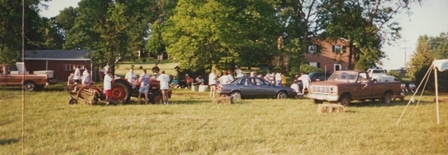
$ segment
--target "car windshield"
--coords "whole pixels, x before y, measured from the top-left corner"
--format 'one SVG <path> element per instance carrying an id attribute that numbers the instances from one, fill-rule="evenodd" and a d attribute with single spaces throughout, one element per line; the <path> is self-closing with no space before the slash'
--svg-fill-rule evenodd
<path id="1" fill-rule="evenodd" d="M 356 81 L 358 74 L 357 72 L 349 71 L 339 71 L 334 73 L 329 77 L 328 81 L 334 81 L 343 82 L 352 83 L 356 82 Z"/>

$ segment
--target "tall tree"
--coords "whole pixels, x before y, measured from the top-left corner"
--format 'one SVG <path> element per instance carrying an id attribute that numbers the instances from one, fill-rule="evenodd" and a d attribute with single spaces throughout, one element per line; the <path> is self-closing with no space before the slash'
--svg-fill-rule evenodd
<path id="1" fill-rule="evenodd" d="M 448 39 L 446 33 L 442 33 L 438 36 L 434 37 L 430 37 L 426 35 L 420 36 L 418 40 L 416 50 L 415 48 L 415 53 L 412 57 L 411 61 L 407 65 L 407 75 L 413 80 L 418 81 L 416 82 L 422 81 L 426 73 L 430 67 L 434 59 L 447 59 L 448 48 L 447 43 L 448 45 Z M 440 86 L 438 87 L 443 90 L 448 90 L 448 85 L 443 84 L 448 82 L 448 72 L 441 72 L 438 76 Z M 429 80 L 427 88 L 431 89 L 434 88 L 433 76 L 431 73 Z"/>
<path id="2" fill-rule="evenodd" d="M 381 1 L 343 0 L 327 0 L 322 3 L 319 8 L 323 10 L 319 14 L 318 24 L 323 26 L 325 32 L 323 37 L 332 38 L 335 40 L 340 37 L 344 38 L 349 40 L 349 69 L 366 69 L 373 66 L 377 63 L 380 63 L 381 58 L 385 57 L 385 53 L 380 49 L 385 42 L 399 38 L 399 32 L 400 28 L 398 23 L 392 19 L 394 16 L 401 11 L 409 9 L 408 5 L 411 1 L 403 0 Z"/>
<path id="3" fill-rule="evenodd" d="M 23 8 L 21 1 L 0 1 L 0 16 L 3 20 L 0 20 L 0 63 L 10 63 L 18 61 L 21 61 L 22 33 L 22 10 L 24 7 L 25 13 L 24 21 L 25 27 L 24 31 L 25 35 L 25 49 L 45 49 L 45 44 L 46 32 L 52 31 L 51 27 L 47 28 L 49 25 L 47 21 L 40 17 L 38 13 L 39 9 L 40 1 L 38 0 L 30 0 L 26 2 Z"/>
<path id="4" fill-rule="evenodd" d="M 180 62 L 180 66 L 194 70 L 205 69 L 210 69 L 214 66 L 223 69 L 230 69 L 232 62 L 241 64 L 256 65 L 264 62 L 268 57 L 271 58 L 269 53 L 276 47 L 276 39 L 279 34 L 273 17 L 274 11 L 271 4 L 265 1 L 248 1 L 213 0 L 209 1 L 187 0 L 179 0 L 176 10 L 176 14 L 169 19 L 163 34 L 163 38 L 167 45 L 167 51 L 172 58 Z"/>

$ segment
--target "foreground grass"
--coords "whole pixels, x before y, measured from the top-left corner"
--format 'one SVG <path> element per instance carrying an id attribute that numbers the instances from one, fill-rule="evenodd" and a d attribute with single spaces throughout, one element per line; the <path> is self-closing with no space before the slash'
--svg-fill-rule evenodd
<path id="1" fill-rule="evenodd" d="M 67 105 L 68 92 L 50 89 L 44 92 L 25 93 L 25 140 L 21 140 L 21 92 L 13 90 L 0 90 L 0 154 L 20 154 L 24 145 L 24 154 L 448 154 L 448 136 L 448 104 L 440 104 L 441 122 L 438 126 L 436 122 L 435 104 L 431 101 L 433 97 L 426 95 L 416 110 L 414 105 L 410 106 L 400 124 L 395 123 L 408 102 L 396 102 L 389 106 L 378 103 L 353 104 L 345 114 L 318 114 L 316 105 L 307 99 L 294 99 L 282 100 L 270 99 L 246 100 L 230 105 L 216 105 L 211 103 L 208 93 L 194 92 L 176 89 L 169 105 L 139 105 L 133 100 L 131 104 L 114 106 L 90 105 L 85 104 Z"/>

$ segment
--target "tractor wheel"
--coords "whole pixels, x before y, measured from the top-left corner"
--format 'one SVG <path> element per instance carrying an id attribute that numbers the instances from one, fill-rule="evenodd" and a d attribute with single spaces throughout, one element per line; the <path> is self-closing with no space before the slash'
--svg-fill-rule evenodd
<path id="1" fill-rule="evenodd" d="M 118 79 L 114 81 L 112 87 L 112 97 L 111 97 L 113 101 L 118 103 L 119 104 L 123 103 L 127 103 L 130 101 L 131 95 L 131 85 L 126 81 L 122 79 Z"/>
<path id="2" fill-rule="evenodd" d="M 154 91 L 150 96 L 150 102 L 154 104 L 162 104 L 163 100 L 163 98 L 162 93 L 158 91 Z"/>

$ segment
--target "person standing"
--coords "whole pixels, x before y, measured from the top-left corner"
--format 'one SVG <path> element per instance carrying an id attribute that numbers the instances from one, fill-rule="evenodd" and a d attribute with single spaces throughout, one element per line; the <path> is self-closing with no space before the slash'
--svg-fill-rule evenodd
<path id="1" fill-rule="evenodd" d="M 163 104 L 167 104 L 169 103 L 168 100 L 169 99 L 168 95 L 169 89 L 169 85 L 170 77 L 167 75 L 166 75 L 164 70 L 160 72 L 163 74 L 161 74 L 157 77 L 157 81 L 161 82 L 160 83 L 160 89 L 162 93 L 162 96 Z"/>
<path id="2" fill-rule="evenodd" d="M 239 66 L 237 66 L 235 70 L 236 78 L 239 78 L 244 76 L 243 72 Z"/>
<path id="3" fill-rule="evenodd" d="M 216 76 L 216 70 L 213 70 L 209 75 L 209 79 L 208 77 L 209 81 L 208 81 L 210 88 L 210 97 L 213 98 L 215 97 L 216 91 L 217 82 L 216 81 L 217 77 Z"/>
<path id="4" fill-rule="evenodd" d="M 307 74 L 303 73 L 302 74 L 299 78 L 300 81 L 301 79 L 303 87 L 302 89 L 302 93 L 305 93 L 305 89 L 308 90 L 309 88 L 309 84 L 311 83 L 311 79 L 310 78 Z"/>
<path id="5" fill-rule="evenodd" d="M 282 84 L 282 74 L 280 72 L 276 72 L 275 77 L 275 86 L 281 86 Z"/>
<path id="6" fill-rule="evenodd" d="M 78 66 L 74 66 L 74 79 L 73 77 L 74 81 L 74 84 L 80 84 L 81 82 L 81 72 L 79 68 L 81 67 Z"/>
<path id="7" fill-rule="evenodd" d="M 147 74 L 146 69 L 143 69 L 143 71 L 140 75 L 139 79 L 140 83 L 138 99 L 138 103 L 140 104 L 141 98 L 141 94 L 144 94 L 145 98 L 145 104 L 147 104 L 148 100 L 148 96 L 149 86 L 150 78 Z"/>
<path id="8" fill-rule="evenodd" d="M 84 86 L 91 86 L 92 82 L 90 74 L 87 69 L 83 72 L 82 81 L 81 79 L 81 84 Z"/>
<path id="9" fill-rule="evenodd" d="M 104 90 L 103 88 L 104 92 L 104 93 L 106 97 L 106 105 L 110 105 L 110 101 L 112 96 L 112 86 L 113 76 L 111 72 L 109 71 L 107 71 L 104 78 L 103 84 Z"/>
<path id="10" fill-rule="evenodd" d="M 125 78 L 131 85 L 133 90 L 135 87 L 135 81 L 137 77 L 135 73 L 134 72 L 133 68 L 131 68 L 130 67 L 129 72 L 126 73 Z"/>
<path id="11" fill-rule="evenodd" d="M 159 66 L 158 68 L 158 63 L 155 63 L 155 66 L 153 66 L 152 71 L 153 73 L 157 73 L 158 74 L 160 70 Z"/>

